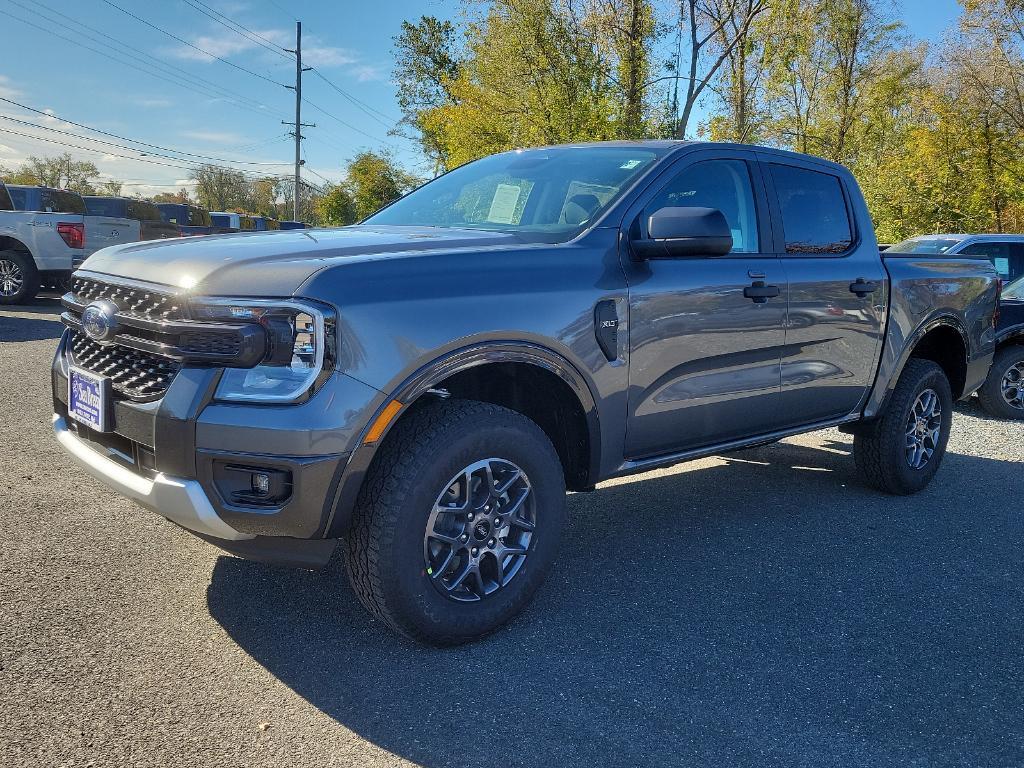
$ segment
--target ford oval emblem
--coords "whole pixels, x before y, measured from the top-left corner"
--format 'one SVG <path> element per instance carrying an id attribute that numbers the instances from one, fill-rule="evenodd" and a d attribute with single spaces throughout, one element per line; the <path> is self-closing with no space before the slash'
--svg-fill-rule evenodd
<path id="1" fill-rule="evenodd" d="M 117 307 L 109 301 L 97 301 L 90 304 L 84 309 L 81 321 L 83 330 L 87 337 L 98 342 L 110 341 L 117 331 Z"/>

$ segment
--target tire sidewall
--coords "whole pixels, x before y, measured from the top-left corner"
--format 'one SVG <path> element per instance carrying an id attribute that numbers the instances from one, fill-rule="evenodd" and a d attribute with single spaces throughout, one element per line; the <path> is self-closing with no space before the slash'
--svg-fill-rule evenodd
<path id="1" fill-rule="evenodd" d="M 1024 410 L 1014 408 L 1005 401 L 1002 394 L 1002 380 L 1010 367 L 1024 360 L 1024 344 L 1015 344 L 998 352 L 985 382 L 979 395 L 983 406 L 989 413 L 1000 418 L 1020 420 L 1024 418 Z"/>
<path id="2" fill-rule="evenodd" d="M 416 634 L 440 633 L 452 637 L 474 638 L 495 629 L 522 609 L 542 582 L 557 552 L 565 517 L 565 491 L 560 462 L 546 436 L 531 423 L 521 424 L 517 415 L 512 418 L 492 417 L 474 430 L 453 430 L 438 436 L 434 450 L 416 462 L 414 482 L 404 500 L 385 561 L 394 566 L 387 587 L 387 601 L 396 607 L 398 616 L 422 617 L 426 624 L 412 628 Z M 426 573 L 423 552 L 423 538 L 434 503 L 454 476 L 467 466 L 486 458 L 498 458 L 513 462 L 525 472 L 531 486 L 536 510 L 536 526 L 525 561 L 512 580 L 493 594 L 473 602 L 456 601 L 442 594 Z"/>
<path id="3" fill-rule="evenodd" d="M 953 400 L 949 383 L 943 371 L 936 364 L 931 364 L 924 374 L 916 377 L 898 399 L 899 405 L 888 416 L 889 444 L 886 459 L 890 463 L 896 479 L 904 493 L 915 493 L 926 487 L 937 472 L 944 457 L 952 423 Z M 939 397 L 941 412 L 941 422 L 939 440 L 934 453 L 925 466 L 919 469 L 912 468 L 906 460 L 905 437 L 906 426 L 912 409 L 919 395 L 926 389 L 933 389 Z"/>

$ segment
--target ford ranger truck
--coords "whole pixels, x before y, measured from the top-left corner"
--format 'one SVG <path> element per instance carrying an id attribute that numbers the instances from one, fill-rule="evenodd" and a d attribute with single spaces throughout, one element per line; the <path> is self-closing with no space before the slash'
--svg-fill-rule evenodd
<path id="1" fill-rule="evenodd" d="M 355 226 L 143 243 L 107 249 L 91 257 L 74 276 L 52 371 L 55 437 L 88 474 L 228 552 L 254 559 L 317 568 L 340 546 L 353 590 L 369 611 L 398 632 L 434 644 L 461 644 L 493 630 L 525 608 L 554 562 L 565 519 L 565 491 L 590 491 L 598 482 L 835 426 L 853 434 L 856 467 L 865 483 L 886 493 L 909 494 L 923 489 L 940 469 L 955 403 L 981 385 L 992 361 L 998 280 L 986 259 L 880 254 L 864 200 L 850 172 L 838 165 L 802 155 L 744 145 L 649 141 L 558 146 L 502 153 L 472 162 L 431 181 Z"/>

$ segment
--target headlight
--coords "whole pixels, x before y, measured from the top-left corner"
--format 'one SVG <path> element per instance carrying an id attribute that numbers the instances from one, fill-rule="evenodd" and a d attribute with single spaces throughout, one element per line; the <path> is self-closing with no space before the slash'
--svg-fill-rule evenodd
<path id="1" fill-rule="evenodd" d="M 190 315 L 196 320 L 260 323 L 266 333 L 267 351 L 262 363 L 250 368 L 225 368 L 214 399 L 226 401 L 293 402 L 303 397 L 312 389 L 321 375 L 334 362 L 334 316 L 329 309 L 303 301 L 211 299 L 200 298 L 190 304 Z"/>

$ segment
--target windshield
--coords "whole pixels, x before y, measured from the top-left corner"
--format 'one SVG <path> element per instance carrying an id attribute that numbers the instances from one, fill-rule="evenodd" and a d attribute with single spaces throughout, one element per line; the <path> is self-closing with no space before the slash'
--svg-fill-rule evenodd
<path id="1" fill-rule="evenodd" d="M 1005 286 L 1002 292 L 1002 297 L 1019 300 L 1024 300 L 1024 277 L 1021 277 Z"/>
<path id="2" fill-rule="evenodd" d="M 602 147 L 564 147 L 508 152 L 487 157 L 460 167 L 419 188 L 364 221 L 368 224 L 455 227 L 514 233 L 545 242 L 557 242 L 570 239 L 601 213 L 642 173 L 657 159 L 657 153 L 649 148 L 606 146 Z"/>
<path id="3" fill-rule="evenodd" d="M 934 237 L 914 237 L 903 241 L 887 249 L 886 253 L 944 254 L 963 240 L 959 238 L 955 238 L 936 236 Z"/>

